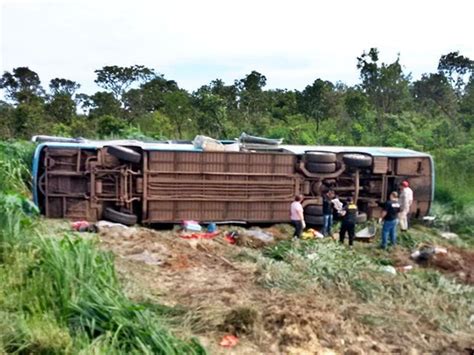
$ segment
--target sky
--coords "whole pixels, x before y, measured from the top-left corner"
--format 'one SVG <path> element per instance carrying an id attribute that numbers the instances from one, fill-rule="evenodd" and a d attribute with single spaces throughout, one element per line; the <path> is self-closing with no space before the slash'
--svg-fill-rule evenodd
<path id="1" fill-rule="evenodd" d="M 81 83 L 81 91 L 90 94 L 98 90 L 94 83 L 94 71 L 106 65 L 128 66 L 138 64 L 152 68 L 169 79 L 176 80 L 181 87 L 191 91 L 219 77 L 229 85 L 254 70 L 266 75 L 268 88 L 302 89 L 318 78 L 334 82 L 341 81 L 349 85 L 358 84 L 357 57 L 374 46 L 379 49 L 382 61 L 393 62 L 399 53 L 405 71 L 417 79 L 424 73 L 436 71 L 439 56 L 458 49 L 464 55 L 474 59 L 474 29 L 473 25 L 474 1 L 464 0 L 437 1 L 411 0 L 386 1 L 380 0 L 272 0 L 219 0 L 175 0 L 171 1 L 151 0 L 0 0 L 0 49 L 0 68 L 2 72 L 21 66 L 27 66 L 38 73 L 45 87 L 51 78 L 62 77 Z"/>

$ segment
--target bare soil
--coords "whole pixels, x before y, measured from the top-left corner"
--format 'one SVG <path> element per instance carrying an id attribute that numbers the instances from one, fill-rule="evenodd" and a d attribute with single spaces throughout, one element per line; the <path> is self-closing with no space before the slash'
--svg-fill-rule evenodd
<path id="1" fill-rule="evenodd" d="M 116 266 L 128 295 L 138 301 L 154 300 L 162 304 L 184 308 L 187 312 L 186 321 L 178 327 L 187 335 L 197 336 L 211 353 L 244 354 L 372 354 L 395 352 L 405 354 L 438 353 L 465 353 L 466 341 L 455 336 L 425 327 L 412 314 L 402 314 L 403 324 L 391 324 L 391 316 L 349 297 L 343 300 L 317 289 L 298 293 L 261 287 L 257 281 L 257 264 L 238 255 L 249 246 L 257 248 L 263 245 L 232 245 L 225 240 L 223 233 L 211 240 L 181 239 L 176 231 L 159 231 L 143 228 L 122 229 L 118 228 L 105 228 L 100 233 L 101 243 L 104 249 L 112 251 L 116 256 Z M 453 266 L 456 261 L 434 261 L 437 268 L 458 274 L 468 266 L 471 270 L 462 277 L 472 281 L 472 255 L 464 255 L 462 251 L 455 251 L 464 260 Z M 239 338 L 239 344 L 232 349 L 226 349 L 218 345 L 225 334 L 236 334 Z M 274 227 L 268 230 L 278 239 L 284 239 L 291 235 L 282 228 Z"/>
<path id="2" fill-rule="evenodd" d="M 474 251 L 465 250 L 458 248 L 449 248 L 447 254 L 437 254 L 428 262 L 429 266 L 437 269 L 442 272 L 452 276 L 464 283 L 474 285 Z"/>

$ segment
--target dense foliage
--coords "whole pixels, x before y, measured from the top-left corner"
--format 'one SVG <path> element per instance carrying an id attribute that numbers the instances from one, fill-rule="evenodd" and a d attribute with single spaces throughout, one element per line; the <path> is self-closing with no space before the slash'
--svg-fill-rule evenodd
<path id="1" fill-rule="evenodd" d="M 317 78 L 302 90 L 265 89 L 267 77 L 255 71 L 229 85 L 218 79 L 190 93 L 152 69 L 137 65 L 129 67 L 107 66 L 95 71 L 97 85 L 102 89 L 90 96 L 79 92 L 80 84 L 67 79 L 57 78 L 50 81 L 48 90 L 44 88 L 37 73 L 26 67 L 18 67 L 0 77 L 0 87 L 3 91 L 5 101 L 0 101 L 0 139 L 16 137 L 26 139 L 35 134 L 93 137 L 107 137 L 116 136 L 148 139 L 192 139 L 197 133 L 219 138 L 234 138 L 244 131 L 251 134 L 282 138 L 288 143 L 307 144 L 372 145 L 397 146 L 430 152 L 437 158 L 438 196 L 445 202 L 454 202 L 456 208 L 474 200 L 472 169 L 474 165 L 473 127 L 474 123 L 474 62 L 456 51 L 440 56 L 438 72 L 425 74 L 416 82 L 404 71 L 399 57 L 392 63 L 380 62 L 378 49 L 372 48 L 357 58 L 357 68 L 360 74 L 360 83 L 353 87 Z M 453 198 L 460 185 L 467 190 Z"/>

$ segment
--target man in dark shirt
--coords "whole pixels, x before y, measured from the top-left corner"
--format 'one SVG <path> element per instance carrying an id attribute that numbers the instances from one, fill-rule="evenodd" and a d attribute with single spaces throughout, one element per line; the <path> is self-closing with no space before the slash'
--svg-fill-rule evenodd
<path id="1" fill-rule="evenodd" d="M 348 196 L 346 205 L 344 208 L 345 213 L 341 225 L 340 236 L 339 240 L 342 245 L 344 242 L 346 231 L 349 235 L 349 244 L 352 249 L 355 233 L 355 228 L 357 212 L 357 206 L 353 203 L 353 199 Z"/>
<path id="2" fill-rule="evenodd" d="M 322 205 L 323 211 L 324 224 L 323 229 L 323 234 L 325 237 L 331 235 L 331 229 L 333 222 L 333 208 L 331 200 L 335 197 L 334 191 L 332 190 L 328 190 L 323 196 L 323 207 Z"/>
<path id="3" fill-rule="evenodd" d="M 398 214 L 400 210 L 400 205 L 398 201 L 398 193 L 394 191 L 390 195 L 390 199 L 386 203 L 383 210 L 382 214 L 382 218 L 384 222 L 382 230 L 382 235 L 381 248 L 384 249 L 387 247 L 387 239 L 390 235 L 390 242 L 392 246 L 395 246 L 397 242 L 396 230 L 398 222 Z"/>

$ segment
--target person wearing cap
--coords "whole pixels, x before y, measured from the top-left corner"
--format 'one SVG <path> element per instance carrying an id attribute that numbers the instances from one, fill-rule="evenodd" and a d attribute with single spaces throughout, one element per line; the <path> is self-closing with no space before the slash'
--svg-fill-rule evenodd
<path id="1" fill-rule="evenodd" d="M 381 248 L 384 249 L 387 247 L 387 240 L 390 235 L 390 242 L 392 246 L 395 246 L 397 242 L 397 236 L 396 232 L 398 221 L 397 217 L 400 211 L 400 204 L 398 198 L 398 193 L 395 191 L 390 194 L 389 200 L 385 203 L 384 208 L 382 212 L 382 216 L 383 222 Z"/>
<path id="2" fill-rule="evenodd" d="M 409 186 L 409 182 L 405 180 L 400 184 L 401 192 L 399 197 L 400 211 L 399 216 L 400 228 L 402 232 L 408 230 L 408 223 L 411 206 L 413 202 L 413 190 Z"/>

